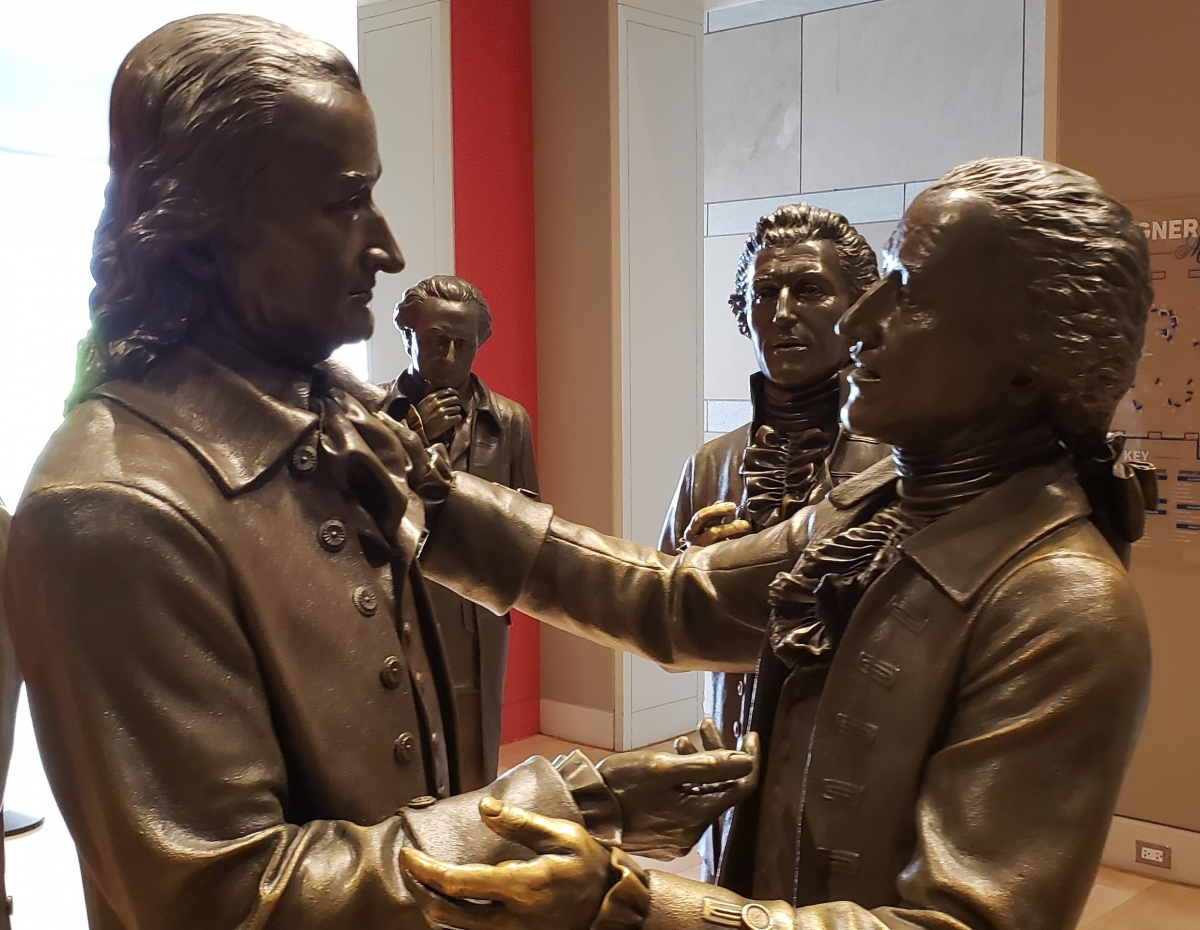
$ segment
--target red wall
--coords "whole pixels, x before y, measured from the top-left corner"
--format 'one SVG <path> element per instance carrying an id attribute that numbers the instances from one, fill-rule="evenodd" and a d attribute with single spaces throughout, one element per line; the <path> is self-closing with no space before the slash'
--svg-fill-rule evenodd
<path id="1" fill-rule="evenodd" d="M 451 41 L 456 273 L 478 286 L 488 300 L 493 314 L 494 334 L 478 355 L 475 370 L 492 389 L 521 403 L 533 417 L 535 442 L 537 433 L 537 392 L 533 176 L 532 61 L 529 0 L 455 0 L 451 5 Z M 514 613 L 504 705 L 502 740 L 508 741 L 540 732 L 540 668 L 538 624 Z"/>

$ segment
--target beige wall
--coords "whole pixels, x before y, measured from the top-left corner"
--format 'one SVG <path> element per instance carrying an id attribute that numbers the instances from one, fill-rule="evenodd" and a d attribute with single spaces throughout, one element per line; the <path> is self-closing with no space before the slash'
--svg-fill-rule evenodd
<path id="1" fill-rule="evenodd" d="M 1200 195 L 1200 127 L 1193 90 L 1200 58 L 1200 4 L 1194 0 L 1051 0 L 1048 8 L 1046 157 L 1094 175 L 1110 193 L 1137 209 L 1139 201 L 1173 200 Z M 1200 826 L 1200 703 L 1194 683 L 1200 668 L 1200 630 L 1196 607 L 1200 541 L 1178 544 L 1188 548 L 1179 554 L 1187 568 L 1174 567 L 1152 538 L 1151 545 L 1135 549 L 1132 568 L 1151 626 L 1155 666 L 1149 712 L 1117 812 L 1123 816 L 1198 831 Z M 1179 314 L 1196 314 L 1195 307 L 1178 307 Z M 1193 364 L 1180 377 L 1195 375 Z M 1172 520 L 1172 514 L 1150 520 Z"/>

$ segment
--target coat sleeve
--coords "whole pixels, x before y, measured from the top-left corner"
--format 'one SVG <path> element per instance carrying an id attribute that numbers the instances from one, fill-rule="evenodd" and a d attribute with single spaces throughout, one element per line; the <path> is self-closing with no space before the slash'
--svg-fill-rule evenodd
<path id="1" fill-rule="evenodd" d="M 479 820 L 476 795 L 450 799 L 418 812 L 406 808 L 376 825 L 330 820 L 295 822 L 289 818 L 289 779 L 254 651 L 239 621 L 238 595 L 220 553 L 201 527 L 153 495 L 114 485 L 39 492 L 24 503 L 14 521 L 6 583 L 14 641 L 25 672 L 45 767 L 89 878 L 98 891 L 91 906 L 111 911 L 111 925 L 136 930 L 214 930 L 283 927 L 299 930 L 357 930 L 367 927 L 425 930 L 426 924 L 399 877 L 397 850 L 411 842 L 456 861 L 469 844 L 473 860 L 521 857 L 520 848 L 504 846 Z M 521 803 L 580 821 L 565 785 L 545 760 L 532 760 L 489 788 Z"/>
<path id="2" fill-rule="evenodd" d="M 666 513 L 659 543 L 659 549 L 669 555 L 679 555 L 678 545 L 693 515 L 693 498 L 695 458 L 693 454 L 685 463 L 675 495 Z"/>
<path id="3" fill-rule="evenodd" d="M 1115 566 L 1091 555 L 1059 554 L 1022 567 L 983 606 L 965 660 L 956 701 L 943 747 L 930 758 L 915 812 L 916 850 L 896 882 L 902 905 L 870 911 L 845 901 L 792 910 L 781 902 L 760 903 L 780 917 L 774 927 L 817 930 L 1063 930 L 1075 926 L 1092 885 L 1125 770 L 1144 712 L 1149 680 L 1149 645 L 1138 599 L 1128 578 Z M 711 926 L 700 919 L 705 897 L 737 909 L 750 903 L 729 892 L 652 872 L 652 905 L 643 930 L 699 930 Z"/>
<path id="4" fill-rule="evenodd" d="M 540 489 L 533 440 L 532 425 L 530 417 L 523 407 L 515 404 L 514 423 L 516 427 L 514 439 L 514 457 L 512 474 L 513 480 L 512 487 L 525 490 L 540 495 Z"/>
<path id="5" fill-rule="evenodd" d="M 451 491 L 431 527 L 420 561 L 424 575 L 499 614 L 515 609 L 544 622 L 613 647 L 632 650 L 670 669 L 746 671 L 754 669 L 769 616 L 768 585 L 779 572 L 791 569 L 809 534 L 806 511 L 767 532 L 686 552 L 676 557 L 559 519 L 548 505 L 530 501 L 504 488 L 463 473 L 456 473 Z"/>

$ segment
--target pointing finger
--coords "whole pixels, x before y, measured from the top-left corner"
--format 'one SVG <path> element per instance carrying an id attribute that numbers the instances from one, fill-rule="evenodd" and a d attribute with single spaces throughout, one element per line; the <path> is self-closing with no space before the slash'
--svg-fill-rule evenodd
<path id="1" fill-rule="evenodd" d="M 498 835 L 524 846 L 539 854 L 578 854 L 587 846 L 588 835 L 583 827 L 571 821 L 546 817 L 499 801 L 489 796 L 480 801 L 479 809 L 484 822 Z"/>

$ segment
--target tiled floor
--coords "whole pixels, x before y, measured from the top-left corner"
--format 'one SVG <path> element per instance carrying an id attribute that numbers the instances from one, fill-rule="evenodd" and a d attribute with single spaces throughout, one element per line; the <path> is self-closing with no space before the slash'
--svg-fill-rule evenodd
<path id="1" fill-rule="evenodd" d="M 1099 872 L 1077 930 L 1200 930 L 1200 888 L 1152 880 L 1148 878 L 1103 867 Z M 537 736 L 502 746 L 500 757 L 502 770 L 532 755 L 539 754 L 551 758 L 580 747 L 591 758 L 597 761 L 608 754 L 607 750 L 581 747 L 547 736 Z M 699 879 L 699 861 L 694 852 L 673 863 L 646 862 L 647 866 Z"/>

